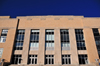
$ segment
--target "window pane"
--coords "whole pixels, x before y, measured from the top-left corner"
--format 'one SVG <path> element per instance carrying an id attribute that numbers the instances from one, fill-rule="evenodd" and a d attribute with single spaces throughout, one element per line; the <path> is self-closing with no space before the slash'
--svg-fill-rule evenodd
<path id="1" fill-rule="evenodd" d="M 45 42 L 46 46 L 46 50 L 53 50 L 54 46 L 54 30 L 46 30 L 46 36 L 45 34 L 46 37 Z"/>
<path id="2" fill-rule="evenodd" d="M 77 44 L 77 49 L 80 50 L 86 50 L 84 37 L 83 32 L 83 30 L 81 29 L 75 29 L 76 38 Z"/>
<path id="3" fill-rule="evenodd" d="M 33 47 L 29 50 L 38 50 L 39 42 L 39 30 L 31 30 L 30 40 L 30 44 L 32 41 L 32 45 L 30 45 L 31 48 L 31 46 Z"/>
<path id="4" fill-rule="evenodd" d="M 17 32 L 15 44 L 17 44 L 15 46 L 15 50 L 22 50 L 24 38 L 24 32 L 26 31 L 22 30 L 18 30 Z"/>
<path id="5" fill-rule="evenodd" d="M 87 55 L 80 55 L 78 56 L 79 58 L 79 64 L 87 64 L 88 59 L 87 61 Z"/>
<path id="6" fill-rule="evenodd" d="M 45 64 L 54 64 L 54 56 L 52 55 L 45 55 Z"/>
<path id="7" fill-rule="evenodd" d="M 67 29 L 62 29 L 60 30 L 61 38 L 61 42 L 62 50 L 69 50 L 70 49 L 69 37 L 69 33 Z M 67 48 L 68 46 L 69 48 Z"/>
<path id="8" fill-rule="evenodd" d="M 71 64 L 70 59 L 71 59 L 70 56 L 71 55 L 62 55 L 62 64 Z"/>

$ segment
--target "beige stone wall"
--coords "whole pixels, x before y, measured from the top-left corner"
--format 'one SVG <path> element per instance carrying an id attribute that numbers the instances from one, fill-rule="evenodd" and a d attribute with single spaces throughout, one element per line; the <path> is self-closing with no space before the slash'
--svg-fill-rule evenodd
<path id="1" fill-rule="evenodd" d="M 0 58 L 1 59 L 5 59 L 5 63 L 6 62 L 10 63 L 12 55 L 13 48 L 14 44 L 15 37 L 17 25 L 17 21 L 19 20 L 15 19 L 9 19 L 6 17 L 7 18 L 3 17 L 5 18 L 1 17 L 3 18 L 0 17 L 0 36 L 1 34 L 2 29 L 8 29 L 7 38 L 6 37 L 6 42 L 2 43 L 0 43 L 0 48 L 3 48 L 3 51 L 2 58 Z M 1 63 L 1 60 L 0 61 Z"/>
<path id="2" fill-rule="evenodd" d="M 22 53 L 22 62 L 20 63 L 25 64 L 27 64 L 28 60 L 29 49 L 30 37 L 30 32 L 31 30 L 30 29 L 26 29 L 25 31 L 24 40 Z"/>
<path id="3" fill-rule="evenodd" d="M 5 29 L 9 29 L 8 32 L 7 37 L 7 41 L 4 43 L 0 43 L 0 48 L 4 48 L 2 59 L 3 58 L 7 61 L 5 62 L 10 62 L 12 53 L 12 51 L 14 43 L 15 36 L 17 25 L 18 18 L 19 20 L 18 29 L 25 29 L 25 35 L 23 47 L 23 50 L 18 50 L 14 51 L 14 54 L 20 54 L 22 55 L 22 59 L 23 59 L 21 64 L 27 65 L 28 57 L 29 54 L 34 54 L 38 55 L 38 60 L 37 65 L 44 65 L 45 63 L 45 55 L 49 54 L 53 54 L 54 56 L 54 65 L 62 65 L 62 60 L 61 62 L 62 58 L 61 55 L 64 54 L 70 54 L 71 56 L 71 65 L 69 66 L 77 66 L 79 65 L 78 54 L 87 54 L 88 56 L 88 58 L 90 66 L 93 66 L 90 64 L 95 64 L 95 59 L 96 59 L 100 58 L 98 57 L 98 53 L 97 51 L 95 42 L 93 33 L 92 28 L 99 28 L 99 32 L 100 30 L 100 18 L 85 18 L 82 16 L 30 16 L 22 17 L 18 17 L 14 19 L 9 18 L 8 16 L 4 17 L 1 16 L 0 19 L 0 30 Z M 31 29 L 38 29 L 40 30 L 39 37 L 39 46 L 38 50 L 30 51 L 29 49 L 30 37 L 30 33 Z M 54 45 L 54 50 L 50 51 L 49 50 L 45 50 L 45 29 L 54 29 L 54 34 L 55 38 L 54 42 L 55 46 Z M 61 46 L 60 33 L 60 29 L 69 29 L 70 46 L 70 50 L 61 50 Z M 75 33 L 75 29 L 83 29 L 85 39 L 85 43 L 86 47 L 87 50 L 77 50 L 77 46 Z M 80 66 L 82 66 L 81 64 Z"/>
<path id="4" fill-rule="evenodd" d="M 55 51 L 54 58 L 54 62 L 55 60 L 54 64 L 57 65 L 61 65 L 62 63 L 61 59 L 62 61 L 61 53 L 61 46 L 60 33 L 60 29 L 55 29 L 54 32 L 54 53 Z"/>
<path id="5" fill-rule="evenodd" d="M 94 37 L 93 32 L 91 28 L 84 28 L 84 34 L 86 47 L 88 55 L 89 62 L 91 63 L 95 62 L 95 59 L 99 59 L 97 50 Z"/>
<path id="6" fill-rule="evenodd" d="M 38 64 L 40 65 L 44 65 L 45 61 L 45 52 L 46 54 L 45 49 L 45 29 L 40 29 L 39 36 L 39 42 L 38 55 Z"/>
<path id="7" fill-rule="evenodd" d="M 70 30 L 69 28 L 69 32 L 70 44 L 70 49 L 71 47 L 70 51 L 71 49 L 71 55 L 70 53 L 71 57 L 71 63 L 77 65 L 79 64 L 78 55 L 77 46 L 75 34 L 75 30 L 71 28 Z"/>

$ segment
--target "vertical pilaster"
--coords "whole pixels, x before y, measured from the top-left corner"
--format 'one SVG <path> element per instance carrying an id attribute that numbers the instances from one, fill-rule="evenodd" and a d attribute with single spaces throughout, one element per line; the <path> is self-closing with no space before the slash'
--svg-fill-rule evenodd
<path id="1" fill-rule="evenodd" d="M 26 29 L 25 31 L 24 40 L 22 53 L 22 60 L 21 64 L 27 64 L 28 59 L 29 47 L 30 34 L 30 29 Z"/>
<path id="2" fill-rule="evenodd" d="M 75 64 L 75 65 L 79 64 L 78 58 L 78 54 L 76 41 L 75 30 L 71 28 L 70 30 L 69 28 L 69 34 L 70 42 L 71 54 L 71 64 Z"/>
<path id="3" fill-rule="evenodd" d="M 0 35 L 1 37 L 2 30 L 1 28 L 0 31 Z"/>
<path id="4" fill-rule="evenodd" d="M 62 64 L 61 59 L 61 47 L 60 34 L 60 29 L 55 29 L 54 32 L 54 42 L 55 46 L 54 44 L 55 48 L 55 53 L 54 58 L 55 64 L 61 65 Z"/>
<path id="5" fill-rule="evenodd" d="M 94 37 L 93 32 L 91 28 L 84 28 L 83 32 L 84 30 L 84 35 L 86 47 L 88 55 L 88 59 L 90 63 L 94 63 L 96 58 L 97 59 L 98 59 L 98 57 L 99 59 L 97 50 Z"/>
<path id="6" fill-rule="evenodd" d="M 100 28 L 98 28 L 99 34 L 100 36 Z"/>
<path id="7" fill-rule="evenodd" d="M 44 65 L 45 61 L 45 29 L 40 29 L 39 40 L 39 45 L 38 58 L 38 64 L 40 65 Z"/>

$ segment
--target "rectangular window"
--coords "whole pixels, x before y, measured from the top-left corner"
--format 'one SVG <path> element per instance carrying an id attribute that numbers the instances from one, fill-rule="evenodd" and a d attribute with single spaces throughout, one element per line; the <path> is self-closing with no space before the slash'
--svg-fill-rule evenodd
<path id="1" fill-rule="evenodd" d="M 2 57 L 3 49 L 4 48 L 0 48 L 0 59 Z"/>
<path id="2" fill-rule="evenodd" d="M 39 30 L 31 30 L 30 43 L 30 50 L 38 50 L 39 42 Z"/>
<path id="3" fill-rule="evenodd" d="M 45 39 L 46 50 L 54 50 L 54 30 L 46 30 L 46 34 Z"/>
<path id="4" fill-rule="evenodd" d="M 97 28 L 93 29 L 93 32 L 96 45 L 98 51 L 99 57 L 100 59 L 100 37 L 99 32 Z"/>
<path id="5" fill-rule="evenodd" d="M 79 60 L 79 64 L 88 64 L 88 59 L 87 55 L 78 55 Z"/>
<path id="6" fill-rule="evenodd" d="M 61 38 L 61 46 L 62 50 L 70 50 L 70 46 L 69 37 L 69 33 L 68 29 L 62 29 L 60 30 Z"/>
<path id="7" fill-rule="evenodd" d="M 13 60 L 13 64 L 20 64 L 21 62 L 21 57 L 23 56 L 19 55 L 14 55 Z"/>
<path id="8" fill-rule="evenodd" d="M 29 55 L 28 65 L 29 64 L 37 64 L 37 55 Z"/>
<path id="9" fill-rule="evenodd" d="M 80 50 L 86 50 L 84 37 L 83 32 L 83 30 L 81 29 L 75 29 L 76 38 L 77 44 L 77 49 Z"/>
<path id="10" fill-rule="evenodd" d="M 0 43 L 2 43 L 6 41 L 6 39 L 8 31 L 7 29 L 3 29 L 1 35 L 0 39 Z"/>
<path id="11" fill-rule="evenodd" d="M 15 50 L 22 50 L 23 49 L 23 45 L 24 39 L 25 30 L 18 30 L 17 32 L 15 44 Z"/>
<path id="12" fill-rule="evenodd" d="M 71 60 L 70 55 L 62 55 L 62 64 L 71 64 Z"/>
<path id="13" fill-rule="evenodd" d="M 54 64 L 54 55 L 45 55 L 45 64 Z"/>

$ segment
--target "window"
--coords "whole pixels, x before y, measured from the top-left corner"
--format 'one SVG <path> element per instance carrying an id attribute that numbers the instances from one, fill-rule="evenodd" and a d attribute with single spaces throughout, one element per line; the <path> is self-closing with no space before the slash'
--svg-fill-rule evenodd
<path id="1" fill-rule="evenodd" d="M 79 64 L 88 64 L 88 59 L 87 55 L 78 55 L 79 59 Z"/>
<path id="2" fill-rule="evenodd" d="M 0 59 L 2 57 L 3 49 L 4 48 L 0 48 Z"/>
<path id="3" fill-rule="evenodd" d="M 46 50 L 54 50 L 54 30 L 46 30 L 46 39 L 45 40 Z"/>
<path id="4" fill-rule="evenodd" d="M 61 38 L 61 46 L 62 50 L 70 50 L 70 46 L 69 39 L 69 31 L 66 29 L 62 29 L 60 30 Z"/>
<path id="5" fill-rule="evenodd" d="M 31 30 L 30 43 L 30 50 L 37 50 L 39 45 L 39 30 Z"/>
<path id="6" fill-rule="evenodd" d="M 100 59 L 100 37 L 99 32 L 97 28 L 95 28 L 94 30 L 93 28 L 93 32 L 95 41 L 97 48 L 99 56 Z"/>
<path id="7" fill-rule="evenodd" d="M 62 64 L 71 64 L 71 60 L 70 55 L 62 55 Z"/>
<path id="8" fill-rule="evenodd" d="M 31 64 L 37 64 L 37 55 L 29 55 L 29 59 L 28 63 Z"/>
<path id="9" fill-rule="evenodd" d="M 45 55 L 45 64 L 54 64 L 54 55 Z"/>
<path id="10" fill-rule="evenodd" d="M 77 49 L 80 50 L 86 50 L 84 37 L 83 34 L 83 30 L 81 29 L 75 29 L 76 38 L 77 44 Z"/>
<path id="11" fill-rule="evenodd" d="M 20 64 L 21 62 L 21 55 L 14 55 L 13 60 L 13 64 Z"/>
<path id="12" fill-rule="evenodd" d="M 6 41 L 6 39 L 8 31 L 7 29 L 3 29 L 1 34 L 0 41 L 2 43 Z"/>
<path id="13" fill-rule="evenodd" d="M 23 44 L 24 38 L 25 30 L 18 30 L 17 33 L 15 44 L 17 44 L 15 46 L 15 50 L 22 50 L 23 48 Z"/>

